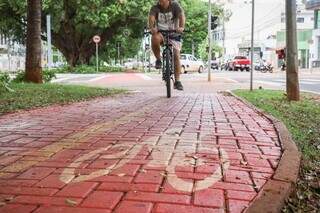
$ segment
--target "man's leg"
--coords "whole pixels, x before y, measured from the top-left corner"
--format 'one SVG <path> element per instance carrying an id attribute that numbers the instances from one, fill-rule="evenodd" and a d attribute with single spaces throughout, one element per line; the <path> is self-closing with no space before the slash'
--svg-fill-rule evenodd
<path id="1" fill-rule="evenodd" d="M 181 69 L 180 54 L 180 49 L 178 49 L 174 48 L 174 56 L 175 72 L 175 86 L 174 84 L 175 89 L 179 90 L 183 90 L 183 88 L 182 84 L 180 80 Z"/>
<path id="2" fill-rule="evenodd" d="M 181 68 L 180 55 L 180 50 L 176 49 L 174 49 L 174 55 L 175 71 L 175 79 L 176 81 L 180 81 Z"/>
<path id="3" fill-rule="evenodd" d="M 161 60 L 160 49 L 160 45 L 161 45 L 163 41 L 163 36 L 159 33 L 155 33 L 157 34 L 152 35 L 152 40 L 151 38 L 152 44 L 152 50 L 156 58 L 156 69 L 161 69 L 162 65 Z"/>

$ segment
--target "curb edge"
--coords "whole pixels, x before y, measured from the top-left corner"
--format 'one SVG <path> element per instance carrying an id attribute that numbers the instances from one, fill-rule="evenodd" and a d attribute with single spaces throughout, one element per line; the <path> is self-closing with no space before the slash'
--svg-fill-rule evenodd
<path id="1" fill-rule="evenodd" d="M 292 139 L 291 134 L 283 123 L 274 117 L 270 115 L 259 109 L 251 103 L 236 95 L 232 92 L 228 91 L 229 94 L 239 100 L 253 109 L 261 115 L 262 115 L 268 119 L 273 123 L 278 135 L 283 151 L 282 155 L 277 168 L 272 178 L 268 180 L 251 204 L 244 212 L 247 213 L 262 213 L 260 212 L 276 213 L 280 212 L 284 205 L 286 200 L 294 190 L 299 174 L 300 165 L 301 159 L 301 154 L 298 149 L 295 143 Z"/>

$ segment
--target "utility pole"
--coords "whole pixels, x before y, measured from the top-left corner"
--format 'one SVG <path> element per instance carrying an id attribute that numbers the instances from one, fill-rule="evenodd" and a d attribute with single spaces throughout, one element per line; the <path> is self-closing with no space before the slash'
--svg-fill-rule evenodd
<path id="1" fill-rule="evenodd" d="M 208 19 L 208 47 L 209 45 L 208 52 L 208 81 L 211 82 L 211 18 L 212 14 L 211 7 L 211 0 L 209 0 L 209 4 Z"/>
<path id="2" fill-rule="evenodd" d="M 47 60 L 48 68 L 51 69 L 53 61 L 52 51 L 51 32 L 51 16 L 49 15 L 46 16 L 47 24 Z"/>
<path id="3" fill-rule="evenodd" d="M 148 56 L 149 70 L 148 70 L 150 74 L 151 70 L 151 37 L 149 34 L 148 41 L 149 47 L 148 51 L 149 55 Z"/>
<path id="4" fill-rule="evenodd" d="M 222 34 L 223 32 L 222 38 L 223 36 L 223 56 L 224 58 L 226 53 L 225 40 L 225 18 L 223 18 L 223 27 L 222 32 L 223 30 Z"/>
<path id="5" fill-rule="evenodd" d="M 118 63 L 121 64 L 120 55 L 120 42 L 117 42 L 117 51 L 118 59 Z"/>
<path id="6" fill-rule="evenodd" d="M 252 24 L 251 28 L 252 26 L 251 33 L 251 64 L 250 81 L 250 91 L 253 91 L 253 78 L 254 62 L 254 20 L 255 14 L 254 16 L 255 8 L 255 0 L 252 0 Z"/>
<path id="7" fill-rule="evenodd" d="M 297 44 L 297 40 L 296 17 L 296 0 L 286 0 L 286 62 L 287 66 L 286 71 L 286 78 L 287 84 L 286 82 L 287 95 L 288 99 L 292 101 L 299 101 L 300 99 L 299 79 L 298 74 L 298 65 Z"/>
<path id="8" fill-rule="evenodd" d="M 195 56 L 195 47 L 194 40 L 192 40 L 192 55 Z"/>

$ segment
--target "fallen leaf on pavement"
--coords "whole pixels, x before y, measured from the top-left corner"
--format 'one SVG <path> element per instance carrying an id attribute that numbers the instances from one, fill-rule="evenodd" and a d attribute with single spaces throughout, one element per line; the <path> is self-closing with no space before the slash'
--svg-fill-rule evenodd
<path id="1" fill-rule="evenodd" d="M 77 204 L 77 202 L 73 200 L 69 199 L 66 199 L 65 202 L 67 205 L 72 206 L 76 206 Z"/>

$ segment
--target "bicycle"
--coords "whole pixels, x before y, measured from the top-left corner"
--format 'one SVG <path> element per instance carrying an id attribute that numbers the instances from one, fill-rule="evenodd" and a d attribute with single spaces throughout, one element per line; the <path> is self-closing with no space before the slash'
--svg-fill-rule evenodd
<path id="1" fill-rule="evenodd" d="M 172 93 L 171 90 L 171 79 L 174 85 L 175 81 L 173 77 L 172 76 L 174 72 L 175 67 L 174 62 L 173 52 L 173 48 L 172 44 L 168 41 L 172 38 L 172 34 L 180 34 L 181 37 L 181 33 L 179 33 L 175 30 L 158 30 L 158 32 L 162 34 L 164 38 L 163 46 L 164 48 L 162 54 L 163 61 L 162 72 L 162 79 L 166 82 L 166 86 L 167 98 L 170 98 Z M 145 35 L 147 34 L 151 34 L 151 32 L 149 31 L 144 33 Z"/>

